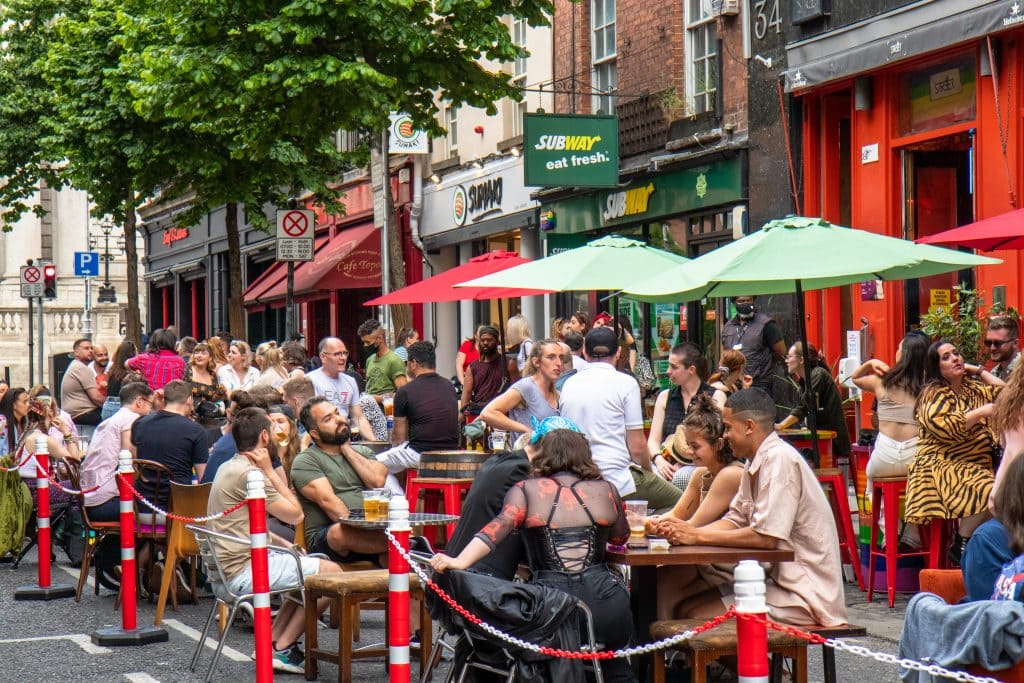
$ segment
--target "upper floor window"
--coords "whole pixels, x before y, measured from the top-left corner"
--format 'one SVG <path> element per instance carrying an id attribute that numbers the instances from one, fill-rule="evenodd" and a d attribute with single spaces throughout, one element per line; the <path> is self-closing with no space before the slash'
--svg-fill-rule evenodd
<path id="1" fill-rule="evenodd" d="M 458 152 L 458 123 L 457 119 L 458 113 L 458 107 L 450 104 L 445 109 L 445 120 L 444 124 L 447 132 L 445 138 L 448 157 L 456 156 Z"/>
<path id="2" fill-rule="evenodd" d="M 718 45 L 715 14 L 711 11 L 711 0 L 686 0 L 686 53 L 688 60 L 687 94 L 693 107 L 693 113 L 697 114 L 715 111 L 719 77 L 718 70 Z"/>
<path id="3" fill-rule="evenodd" d="M 616 0 L 591 0 L 592 50 L 592 88 L 595 93 L 592 100 L 592 109 L 594 113 L 613 114 L 615 109 L 615 101 L 614 92 L 617 86 L 616 53 Z"/>

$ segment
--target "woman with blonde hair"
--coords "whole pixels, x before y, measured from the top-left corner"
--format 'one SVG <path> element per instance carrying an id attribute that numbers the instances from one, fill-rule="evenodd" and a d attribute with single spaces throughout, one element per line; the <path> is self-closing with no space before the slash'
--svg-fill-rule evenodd
<path id="1" fill-rule="evenodd" d="M 752 377 L 744 374 L 745 363 L 746 359 L 742 352 L 732 349 L 724 350 L 719 361 L 718 371 L 709 378 L 708 383 L 715 391 L 712 398 L 720 410 L 724 410 L 725 402 L 732 393 L 750 387 L 752 383 Z"/>
<path id="2" fill-rule="evenodd" d="M 217 370 L 217 380 L 223 385 L 229 396 L 237 389 L 251 389 L 260 377 L 260 372 L 250 364 L 251 351 L 249 345 L 243 340 L 233 340 L 228 348 L 227 363 Z"/>
<path id="3" fill-rule="evenodd" d="M 255 384 L 271 386 L 278 390 L 290 377 L 288 369 L 284 365 L 283 351 L 275 346 L 264 350 L 263 357 L 262 372 Z"/>
<path id="4" fill-rule="evenodd" d="M 562 341 L 569 330 L 568 325 L 568 321 L 563 318 L 559 317 L 552 320 L 550 331 L 550 338 Z"/>
<path id="5" fill-rule="evenodd" d="M 496 397 L 484 407 L 479 417 L 490 427 L 511 432 L 514 440 L 521 435 L 532 433 L 532 419 L 541 420 L 547 417 L 558 415 L 558 393 L 553 386 L 561 374 L 562 362 L 562 347 L 558 341 L 547 339 L 532 345 L 531 353 L 524 371 L 525 376 L 511 385 L 506 391 Z"/>
<path id="6" fill-rule="evenodd" d="M 254 364 L 261 373 L 266 369 L 266 355 L 269 350 L 278 348 L 277 342 L 272 340 L 259 344 L 256 348 L 254 356 Z"/>
<path id="7" fill-rule="evenodd" d="M 509 318 L 506 324 L 506 350 L 509 355 L 516 349 L 515 364 L 515 375 L 522 375 L 534 345 L 531 329 L 527 318 L 520 313 Z"/>

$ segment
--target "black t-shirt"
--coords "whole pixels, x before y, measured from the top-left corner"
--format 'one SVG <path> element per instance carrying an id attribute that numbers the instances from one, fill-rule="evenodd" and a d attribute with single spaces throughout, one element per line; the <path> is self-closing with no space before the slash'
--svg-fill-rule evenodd
<path id="1" fill-rule="evenodd" d="M 451 556 L 457 556 L 480 530 L 495 518 L 502 510 L 506 493 L 512 486 L 528 478 L 529 462 L 523 449 L 509 452 L 500 452 L 487 459 L 478 470 L 473 483 L 466 496 L 459 521 L 444 551 Z M 519 533 L 515 532 L 498 544 L 490 554 L 476 563 L 473 569 L 507 579 L 512 579 L 518 566 L 526 554 Z"/>
<path id="2" fill-rule="evenodd" d="M 408 424 L 407 436 L 410 447 L 419 452 L 457 449 L 459 444 L 459 424 L 458 403 L 451 382 L 435 373 L 430 373 L 419 376 L 396 391 L 394 403 L 394 417 L 406 417 Z"/>
<path id="3" fill-rule="evenodd" d="M 168 467 L 172 474 L 172 480 L 180 484 L 188 485 L 192 483 L 192 472 L 194 465 L 207 463 L 208 456 L 206 431 L 194 421 L 171 412 L 161 410 L 136 420 L 131 427 L 131 441 L 137 451 L 137 458 L 158 462 Z M 162 483 L 158 498 L 153 482 L 135 481 L 135 488 L 149 500 L 162 507 L 166 506 L 170 487 Z"/>

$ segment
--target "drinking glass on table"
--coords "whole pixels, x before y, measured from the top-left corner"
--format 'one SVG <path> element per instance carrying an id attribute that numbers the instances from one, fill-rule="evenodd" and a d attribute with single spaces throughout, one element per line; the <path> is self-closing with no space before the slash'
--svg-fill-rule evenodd
<path id="1" fill-rule="evenodd" d="M 362 492 L 364 511 L 364 517 L 366 521 L 379 521 L 379 496 L 377 490 L 364 490 Z"/>
<path id="2" fill-rule="evenodd" d="M 624 502 L 626 515 L 630 530 L 630 537 L 628 542 L 628 546 L 633 547 L 644 547 L 647 545 L 645 529 L 645 522 L 648 504 L 648 500 L 626 500 Z"/>

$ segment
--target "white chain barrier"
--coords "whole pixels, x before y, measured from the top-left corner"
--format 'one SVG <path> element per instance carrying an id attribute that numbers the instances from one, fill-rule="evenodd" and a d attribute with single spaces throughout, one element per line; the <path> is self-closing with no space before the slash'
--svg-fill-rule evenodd
<path id="1" fill-rule="evenodd" d="M 74 496 L 90 493 L 98 490 L 114 479 L 117 473 L 115 469 L 104 481 L 90 488 L 80 490 L 76 490 L 65 487 L 60 481 L 51 477 L 48 478 L 52 486 L 62 491 L 67 494 Z"/>
<path id="2" fill-rule="evenodd" d="M 247 501 L 243 500 L 238 504 L 220 512 L 200 517 L 187 517 L 173 514 L 162 509 L 147 499 L 132 485 L 131 489 L 135 498 L 147 507 L 154 512 L 167 518 L 188 523 L 202 523 L 219 518 L 245 507 Z"/>

